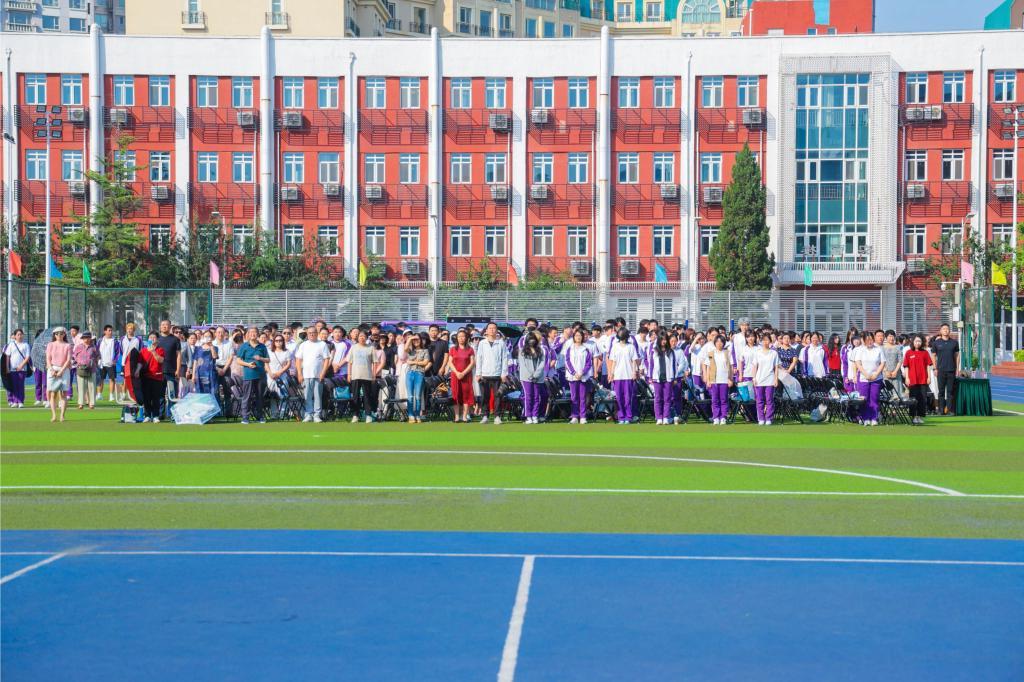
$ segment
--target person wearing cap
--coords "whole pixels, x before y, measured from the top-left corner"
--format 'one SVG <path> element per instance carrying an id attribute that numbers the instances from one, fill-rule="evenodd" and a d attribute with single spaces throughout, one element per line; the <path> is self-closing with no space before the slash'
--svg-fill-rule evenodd
<path id="1" fill-rule="evenodd" d="M 78 409 L 80 410 L 87 406 L 91 409 L 95 409 L 96 391 L 96 378 L 99 367 L 99 352 L 95 344 L 92 333 L 87 330 L 80 334 L 78 343 L 73 346 L 72 353 L 73 362 L 77 365 L 76 379 L 78 390 Z"/>
<path id="2" fill-rule="evenodd" d="M 51 410 L 51 422 L 57 421 L 58 417 L 57 409 L 59 405 L 59 418 L 62 423 L 65 419 L 67 400 L 66 392 L 70 384 L 71 346 L 67 339 L 67 330 L 63 327 L 56 327 L 53 331 L 51 341 L 46 345 L 47 390 L 48 400 Z"/>

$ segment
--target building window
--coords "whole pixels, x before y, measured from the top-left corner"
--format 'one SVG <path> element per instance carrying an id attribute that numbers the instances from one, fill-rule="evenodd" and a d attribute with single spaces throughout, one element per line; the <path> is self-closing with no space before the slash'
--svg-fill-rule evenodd
<path id="1" fill-rule="evenodd" d="M 555 38 L 556 34 L 556 23 L 548 21 L 543 21 L 543 38 Z"/>
<path id="2" fill-rule="evenodd" d="M 365 106 L 369 109 L 382 109 L 386 107 L 385 84 L 385 79 L 382 77 L 367 77 L 365 80 Z"/>
<path id="3" fill-rule="evenodd" d="M 466 34 L 472 34 L 473 32 L 472 22 L 473 12 L 473 8 L 467 7 L 458 7 L 458 13 L 459 19 L 457 28 L 459 33 Z"/>
<path id="4" fill-rule="evenodd" d="M 631 77 L 620 77 L 618 83 L 618 108 L 635 108 L 639 106 L 639 78 Z"/>
<path id="5" fill-rule="evenodd" d="M 739 76 L 737 79 L 737 101 L 739 107 L 759 107 L 759 80 L 758 76 Z"/>
<path id="6" fill-rule="evenodd" d="M 489 257 L 504 257 L 506 254 L 506 228 L 503 226 L 491 226 L 485 228 L 485 255 Z"/>
<path id="7" fill-rule="evenodd" d="M 513 34 L 511 20 L 511 15 L 503 13 L 499 15 L 499 36 L 504 37 L 512 37 Z"/>
<path id="8" fill-rule="evenodd" d="M 250 77 L 232 77 L 232 106 L 237 109 L 242 108 L 252 108 L 253 104 L 253 79 Z"/>
<path id="9" fill-rule="evenodd" d="M 616 2 L 616 21 L 623 22 L 628 22 L 632 21 L 633 13 L 633 2 Z"/>
<path id="10" fill-rule="evenodd" d="M 553 245 L 554 241 L 553 232 L 553 227 L 549 226 L 534 226 L 532 233 L 532 255 L 536 257 L 549 257 L 553 256 Z"/>
<path id="11" fill-rule="evenodd" d="M 673 77 L 654 77 L 654 106 L 657 108 L 670 108 L 674 107 L 675 81 Z"/>
<path id="12" fill-rule="evenodd" d="M 1013 226 L 1009 224 L 992 225 L 992 242 L 1006 246 L 1012 244 L 1013 232 Z"/>
<path id="13" fill-rule="evenodd" d="M 926 247 L 926 225 L 906 225 L 904 228 L 904 251 L 905 255 L 924 255 Z"/>
<path id="14" fill-rule="evenodd" d="M 450 182 L 454 184 L 469 184 L 471 181 L 471 154 L 465 153 L 451 154 L 450 161 Z"/>
<path id="15" fill-rule="evenodd" d="M 318 78 L 317 84 L 318 92 L 318 107 L 321 109 L 333 109 L 338 107 L 339 99 L 339 86 L 337 78 Z"/>
<path id="16" fill-rule="evenodd" d="M 452 109 L 469 109 L 472 105 L 471 100 L 472 98 L 471 79 L 467 78 L 454 78 L 450 80 L 450 105 Z"/>
<path id="17" fill-rule="evenodd" d="M 662 21 L 663 17 L 662 5 L 661 2 L 647 2 L 645 8 L 645 20 L 651 22 L 657 22 Z"/>
<path id="18" fill-rule="evenodd" d="M 197 98 L 197 106 L 203 108 L 214 108 L 218 106 L 218 78 L 210 76 L 200 76 L 196 78 Z"/>
<path id="19" fill-rule="evenodd" d="M 506 106 L 506 80 L 503 78 L 487 78 L 485 81 L 485 106 L 489 109 L 504 109 Z"/>
<path id="20" fill-rule="evenodd" d="M 587 78 L 576 77 L 568 78 L 568 100 L 569 108 L 578 109 L 584 109 L 589 107 L 589 82 Z"/>
<path id="21" fill-rule="evenodd" d="M 724 86 L 723 77 L 719 76 L 706 76 L 702 78 L 702 106 L 705 108 L 719 108 L 723 106 L 723 92 Z"/>
<path id="22" fill-rule="evenodd" d="M 909 182 L 921 182 L 927 180 L 927 150 L 908 150 L 906 153 L 906 180 Z"/>
<path id="23" fill-rule="evenodd" d="M 925 104 L 928 100 L 928 73 L 908 73 L 906 76 L 906 102 L 909 104 Z"/>
<path id="24" fill-rule="evenodd" d="M 588 254 L 588 228 L 585 226 L 571 226 L 567 228 L 567 254 L 571 257 L 586 257 Z"/>
<path id="25" fill-rule="evenodd" d="M 378 257 L 385 257 L 385 228 L 382 226 L 366 226 L 364 232 L 364 251 L 367 256 Z"/>
<path id="26" fill-rule="evenodd" d="M 300 255 L 303 251 L 303 245 L 304 237 L 302 225 L 285 225 L 283 228 L 283 241 L 284 253 L 287 255 Z"/>
<path id="27" fill-rule="evenodd" d="M 199 182 L 216 183 L 218 180 L 218 154 L 215 152 L 199 152 L 197 155 L 197 177 Z"/>
<path id="28" fill-rule="evenodd" d="M 958 223 L 956 224 L 943 224 L 941 228 L 941 250 L 943 254 L 948 255 L 960 252 L 962 239 L 962 225 Z"/>
<path id="29" fill-rule="evenodd" d="M 385 182 L 385 161 L 384 154 L 366 154 L 364 158 L 364 182 L 370 184 L 381 184 Z"/>
<path id="30" fill-rule="evenodd" d="M 1010 103 L 1015 102 L 1016 98 L 1015 92 L 1016 80 L 1016 72 L 1003 70 L 994 72 L 994 101 L 1001 103 Z"/>
<path id="31" fill-rule="evenodd" d="M 562 38 L 569 38 L 573 37 L 574 33 L 574 26 L 570 24 L 562 24 Z"/>
<path id="32" fill-rule="evenodd" d="M 674 226 L 670 225 L 653 226 L 653 256 L 668 257 L 673 255 Z"/>
<path id="33" fill-rule="evenodd" d="M 813 28 L 809 28 L 806 30 L 806 34 L 809 35 L 814 36 L 812 35 L 817 35 L 817 29 L 812 27 Z"/>
<path id="34" fill-rule="evenodd" d="M 533 184 L 550 184 L 553 180 L 553 155 L 550 153 L 533 153 L 532 178 Z"/>
<path id="35" fill-rule="evenodd" d="M 59 16 L 53 15 L 42 15 L 42 29 L 45 31 L 59 31 Z"/>
<path id="36" fill-rule="evenodd" d="M 1010 149 L 993 150 L 992 169 L 992 176 L 994 181 L 1012 181 L 1014 178 L 1013 158 L 1014 160 L 1014 150 Z"/>
<path id="37" fill-rule="evenodd" d="M 471 232 L 469 227 L 461 226 L 459 227 L 450 227 L 450 255 L 453 257 L 467 257 L 471 255 Z"/>
<path id="38" fill-rule="evenodd" d="M 137 165 L 136 164 L 136 151 L 120 150 L 114 150 L 113 158 L 116 165 L 120 167 L 117 179 L 122 182 L 134 182 L 136 178 Z"/>
<path id="39" fill-rule="evenodd" d="M 721 22 L 721 14 L 718 0 L 686 0 L 682 13 L 682 23 L 695 24 L 700 23 L 717 24 Z"/>
<path id="40" fill-rule="evenodd" d="M 653 154 L 653 174 L 654 182 L 658 184 L 674 183 L 674 163 L 675 155 L 671 152 L 658 152 Z"/>
<path id="41" fill-rule="evenodd" d="M 318 226 L 318 247 L 321 254 L 325 256 L 337 256 L 339 253 L 338 230 L 338 226 Z"/>
<path id="42" fill-rule="evenodd" d="M 46 181 L 48 174 L 46 150 L 26 150 L 26 180 Z"/>
<path id="43" fill-rule="evenodd" d="M 481 10 L 479 13 L 479 18 L 478 35 L 490 37 L 493 33 L 492 28 L 492 20 L 493 12 Z"/>
<path id="44" fill-rule="evenodd" d="M 250 253 L 253 251 L 255 244 L 255 229 L 253 225 L 232 225 L 232 251 L 234 255 L 240 255 Z"/>
<path id="45" fill-rule="evenodd" d="M 485 157 L 485 182 L 488 184 L 504 184 L 507 182 L 506 177 L 506 153 L 487 153 Z"/>
<path id="46" fill-rule="evenodd" d="M 399 244 L 401 257 L 418 257 L 420 254 L 420 228 L 414 226 L 400 227 L 400 239 Z"/>
<path id="47" fill-rule="evenodd" d="M 82 246 L 72 246 L 70 243 L 65 246 L 65 240 L 73 235 L 81 233 L 82 229 L 82 224 L 78 223 L 73 223 L 69 224 L 65 224 L 61 226 L 61 249 L 62 253 L 71 254 L 79 254 L 83 252 Z"/>
<path id="48" fill-rule="evenodd" d="M 963 103 L 965 100 L 965 72 L 946 72 L 943 76 L 943 103 Z"/>
<path id="49" fill-rule="evenodd" d="M 255 177 L 254 170 L 254 155 L 250 152 L 234 152 L 232 155 L 232 181 L 236 183 L 252 183 Z"/>
<path id="50" fill-rule="evenodd" d="M 420 108 L 420 79 L 413 77 L 405 77 L 400 79 L 400 105 L 402 109 L 416 109 Z M 383 95 L 381 95 L 381 108 L 383 108 Z"/>
<path id="51" fill-rule="evenodd" d="M 400 168 L 400 183 L 405 184 L 419 184 L 420 180 L 420 153 L 404 153 L 399 156 Z"/>
<path id="52" fill-rule="evenodd" d="M 62 153 L 62 179 L 65 181 L 77 181 L 83 179 L 84 164 L 83 161 L 83 152 L 76 150 L 64 150 Z"/>
<path id="53" fill-rule="evenodd" d="M 322 184 L 336 184 L 340 183 L 340 160 L 339 153 L 335 152 L 320 152 L 318 155 L 318 181 Z"/>
<path id="54" fill-rule="evenodd" d="M 150 151 L 149 156 L 150 182 L 161 183 L 170 182 L 171 174 L 171 153 L 168 151 Z"/>
<path id="55" fill-rule="evenodd" d="M 28 224 L 26 227 L 26 237 L 27 243 L 31 251 L 35 253 L 44 253 L 46 249 L 46 244 L 47 228 L 45 224 Z"/>
<path id="56" fill-rule="evenodd" d="M 170 225 L 151 225 L 149 229 L 149 249 L 151 253 L 158 254 L 165 254 L 169 251 L 170 239 Z"/>
<path id="57" fill-rule="evenodd" d="M 549 109 L 553 107 L 553 80 L 549 78 L 539 78 L 532 81 L 532 104 L 533 108 L 544 109 Z"/>
<path id="58" fill-rule="evenodd" d="M 707 184 L 720 184 L 722 181 L 722 155 L 718 152 L 713 152 L 709 153 L 700 153 L 700 164 L 701 182 Z"/>
<path id="59" fill-rule="evenodd" d="M 537 18 L 530 17 L 525 20 L 525 37 L 530 38 L 537 38 Z"/>
<path id="60" fill-rule="evenodd" d="M 283 182 L 287 184 L 302 184 L 304 181 L 304 153 L 300 152 L 285 152 L 283 155 Z"/>
<path id="61" fill-rule="evenodd" d="M 639 154 L 635 152 L 621 152 L 617 154 L 618 183 L 623 184 L 630 184 L 638 182 L 639 170 Z"/>
<path id="62" fill-rule="evenodd" d="M 568 153 L 568 182 L 571 184 L 584 184 L 588 182 L 589 153 Z"/>
<path id="63" fill-rule="evenodd" d="M 170 76 L 149 76 L 149 106 L 154 107 L 164 107 L 170 105 Z"/>
<path id="64" fill-rule="evenodd" d="M 942 179 L 948 181 L 959 181 L 963 179 L 964 150 L 943 150 L 942 155 Z"/>
<path id="65" fill-rule="evenodd" d="M 82 105 L 83 98 L 82 87 L 82 76 L 75 74 L 66 74 L 61 76 L 61 92 L 62 94 L 61 101 L 63 105 L 76 106 Z"/>
<path id="66" fill-rule="evenodd" d="M 287 109 L 302 109 L 304 105 L 304 79 L 300 77 L 286 77 L 282 79 L 282 95 L 283 107 Z"/>
<path id="67" fill-rule="evenodd" d="M 84 33 L 87 29 L 86 19 L 82 18 L 71 18 L 69 21 L 69 28 L 70 32 L 80 32 Z"/>
<path id="68" fill-rule="evenodd" d="M 46 92 L 46 78 L 45 74 L 26 74 L 24 78 L 25 86 L 25 92 L 24 97 L 26 105 L 42 105 L 47 103 Z"/>
<path id="69" fill-rule="evenodd" d="M 700 226 L 700 234 L 699 255 L 705 257 L 709 256 L 713 244 L 719 233 L 719 227 L 715 226 Z"/>
<path id="70" fill-rule="evenodd" d="M 113 77 L 113 106 L 134 106 L 135 102 L 135 85 L 133 76 L 122 75 Z"/>
<path id="71" fill-rule="evenodd" d="M 617 252 L 620 257 L 637 257 L 639 250 L 638 244 L 639 238 L 639 228 L 636 226 L 618 226 L 617 231 Z"/>

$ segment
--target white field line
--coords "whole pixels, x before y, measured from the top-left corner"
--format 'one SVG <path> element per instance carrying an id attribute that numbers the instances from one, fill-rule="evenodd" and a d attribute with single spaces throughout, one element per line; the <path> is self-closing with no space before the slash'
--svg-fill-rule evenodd
<path id="1" fill-rule="evenodd" d="M 1024 561 L 949 560 L 945 559 L 862 558 L 850 557 L 800 557 L 697 555 L 630 555 L 608 554 L 543 554 L 467 552 L 395 552 L 339 551 L 211 550 L 96 550 L 81 553 L 82 556 L 120 556 L 133 557 L 190 556 L 213 557 L 360 557 L 429 558 L 456 558 L 537 559 L 589 560 L 691 561 L 732 562 L 852 564 L 890 565 L 983 566 L 1024 568 Z M 0 556 L 50 556 L 51 552 L 13 552 L 0 552 Z"/>
<path id="2" fill-rule="evenodd" d="M 978 498 L 1024 499 L 1024 494 L 962 494 L 955 496 L 939 493 L 915 492 L 827 491 L 661 489 L 571 488 L 475 486 L 374 486 L 352 485 L 127 485 L 123 486 L 87 485 L 15 485 L 0 487 L 0 491 L 159 491 L 240 491 L 261 492 L 300 491 L 403 492 L 481 492 L 587 494 L 664 495 L 813 496 L 884 497 Z"/>
<path id="3" fill-rule="evenodd" d="M 18 570 L 0 578 L 0 585 L 5 584 L 22 576 L 39 568 L 59 560 L 69 555 L 71 551 L 64 551 L 52 555 L 47 558 Z"/>
<path id="4" fill-rule="evenodd" d="M 535 557 L 531 555 L 524 557 L 515 600 L 512 611 L 497 678 L 498 682 L 513 682 L 515 674 L 521 636 L 526 613 Z"/>
<path id="5" fill-rule="evenodd" d="M 1020 412 L 1009 410 L 1002 409 L 998 408 L 993 408 L 993 412 L 996 412 L 1004 414 L 1008 414 L 1018 416 L 1024 416 L 1024 412 Z"/>
<path id="6" fill-rule="evenodd" d="M 103 454 L 338 454 L 428 454 L 516 456 L 607 459 L 680 462 L 704 464 L 718 464 L 802 471 L 854 477 L 876 480 L 922 488 L 952 496 L 964 496 L 964 493 L 951 489 L 917 481 L 851 471 L 823 468 L 744 461 L 645 455 L 632 455 L 580 453 L 524 452 L 517 451 L 507 452 L 463 450 L 415 450 L 343 449 L 333 450 L 311 449 L 248 450 L 242 449 L 181 449 L 169 452 L 140 449 L 105 449 Z M 79 450 L 19 450 L 6 452 L 3 454 L 85 454 Z"/>

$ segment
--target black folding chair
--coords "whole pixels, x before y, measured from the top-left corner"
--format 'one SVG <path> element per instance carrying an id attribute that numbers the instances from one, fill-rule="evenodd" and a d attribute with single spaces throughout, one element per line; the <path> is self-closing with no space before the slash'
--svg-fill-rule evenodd
<path id="1" fill-rule="evenodd" d="M 636 416 L 638 420 L 642 422 L 654 417 L 654 395 L 652 386 L 642 377 L 636 378 L 636 388 L 637 404 L 638 408 Z"/>
<path id="2" fill-rule="evenodd" d="M 568 419 L 571 409 L 571 399 L 567 390 L 563 389 L 561 383 L 557 377 L 550 377 L 545 380 L 545 385 L 548 391 L 548 398 L 547 409 L 545 413 L 545 418 L 549 421 L 559 417 Z"/>
<path id="3" fill-rule="evenodd" d="M 378 421 L 405 421 L 408 417 L 408 399 L 398 397 L 398 383 L 397 376 L 389 373 L 377 379 L 377 386 L 380 393 L 378 412 Z"/>

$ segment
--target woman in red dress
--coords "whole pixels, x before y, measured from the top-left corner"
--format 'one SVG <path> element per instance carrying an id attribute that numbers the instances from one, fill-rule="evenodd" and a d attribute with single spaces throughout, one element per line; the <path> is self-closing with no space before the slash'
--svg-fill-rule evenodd
<path id="1" fill-rule="evenodd" d="M 475 402 L 473 386 L 473 369 L 475 365 L 475 352 L 469 344 L 468 333 L 464 330 L 459 330 L 455 337 L 455 345 L 449 350 L 448 359 L 448 368 L 450 372 L 450 389 L 454 404 L 454 421 L 470 422 L 469 412 Z"/>

